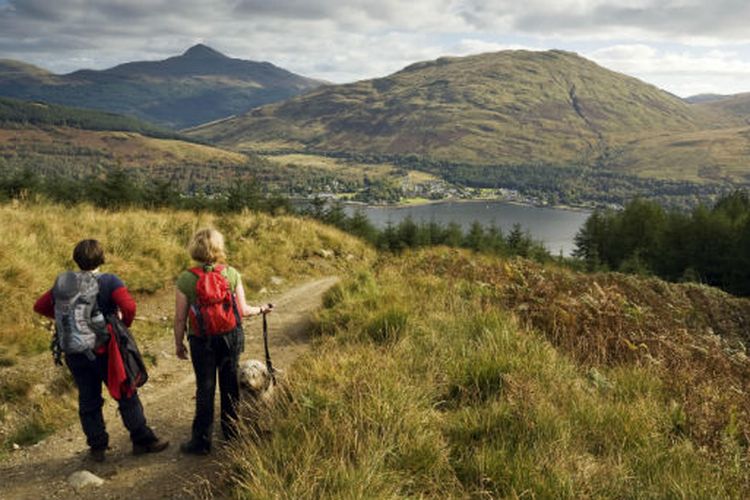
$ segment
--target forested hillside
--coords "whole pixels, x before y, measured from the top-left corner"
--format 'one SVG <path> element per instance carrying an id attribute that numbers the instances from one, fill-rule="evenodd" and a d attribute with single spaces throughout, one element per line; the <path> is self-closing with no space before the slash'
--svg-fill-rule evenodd
<path id="1" fill-rule="evenodd" d="M 187 139 L 187 138 L 169 130 L 135 118 L 116 114 L 93 110 L 45 103 L 24 101 L 0 97 L 0 127 L 4 128 L 29 126 L 42 127 L 51 127 L 56 126 L 76 128 L 87 130 L 136 132 L 150 137 Z"/>
<path id="2" fill-rule="evenodd" d="M 689 213 L 666 209 L 655 203 L 638 199 L 627 205 L 623 211 L 604 210 L 593 213 L 576 237 L 576 255 L 584 260 L 589 269 L 605 269 L 656 275 L 672 281 L 693 281 L 720 287 L 736 295 L 750 296 L 750 199 L 747 191 L 739 191 L 720 199 L 711 207 L 701 205 Z"/>

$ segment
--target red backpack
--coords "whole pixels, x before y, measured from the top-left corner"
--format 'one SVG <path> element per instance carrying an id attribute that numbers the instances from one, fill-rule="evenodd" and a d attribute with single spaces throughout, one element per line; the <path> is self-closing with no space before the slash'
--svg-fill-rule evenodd
<path id="1" fill-rule="evenodd" d="M 222 335 L 233 331 L 241 325 L 241 321 L 234 295 L 227 278 L 221 274 L 224 266 L 216 266 L 208 270 L 198 266 L 189 270 L 199 278 L 196 285 L 196 302 L 190 306 L 189 313 L 192 329 L 197 335 L 204 336 Z"/>

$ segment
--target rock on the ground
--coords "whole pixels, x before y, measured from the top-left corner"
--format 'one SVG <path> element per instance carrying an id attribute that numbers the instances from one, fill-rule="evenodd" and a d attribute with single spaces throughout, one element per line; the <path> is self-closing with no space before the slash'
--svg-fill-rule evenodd
<path id="1" fill-rule="evenodd" d="M 319 249 L 314 252 L 319 256 L 327 259 L 335 256 L 335 252 L 331 250 L 325 249 Z"/>
<path id="2" fill-rule="evenodd" d="M 94 486 L 96 487 L 100 486 L 104 483 L 103 479 L 86 470 L 81 470 L 73 473 L 69 476 L 67 480 L 70 485 L 77 490 L 83 488 L 90 486 Z"/>
<path id="3" fill-rule="evenodd" d="M 270 279 L 271 284 L 275 286 L 278 286 L 284 283 L 284 279 L 280 277 L 276 276 L 272 276 Z"/>

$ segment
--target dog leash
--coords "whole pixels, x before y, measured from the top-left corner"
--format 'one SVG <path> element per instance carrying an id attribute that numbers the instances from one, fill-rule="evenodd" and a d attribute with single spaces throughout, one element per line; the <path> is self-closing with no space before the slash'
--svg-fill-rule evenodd
<path id="1" fill-rule="evenodd" d="M 267 312 L 262 312 L 263 320 L 263 334 L 265 353 L 265 357 L 267 370 L 270 376 L 273 383 L 276 383 L 275 375 L 275 371 L 272 365 L 268 344 L 268 333 Z"/>

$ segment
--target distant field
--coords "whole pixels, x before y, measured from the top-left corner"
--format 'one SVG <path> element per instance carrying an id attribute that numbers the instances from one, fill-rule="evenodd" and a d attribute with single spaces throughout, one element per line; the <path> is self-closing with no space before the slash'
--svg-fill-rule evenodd
<path id="1" fill-rule="evenodd" d="M 365 175 L 378 178 L 385 177 L 393 173 L 395 166 L 388 164 L 371 164 L 353 163 L 346 160 L 315 155 L 305 154 L 286 154 L 284 155 L 269 155 L 263 157 L 273 163 L 315 171 L 338 174 L 354 180 L 362 180 Z"/>
<path id="2" fill-rule="evenodd" d="M 273 163 L 338 174 L 347 178 L 360 181 L 366 176 L 372 179 L 377 179 L 392 176 L 406 177 L 411 183 L 423 183 L 439 179 L 431 174 L 414 170 L 409 170 L 404 173 L 404 169 L 390 163 L 367 163 L 355 162 L 344 159 L 308 154 L 285 154 L 283 155 L 265 155 L 264 158 Z"/>

